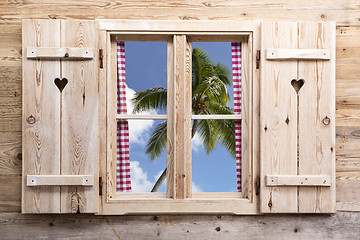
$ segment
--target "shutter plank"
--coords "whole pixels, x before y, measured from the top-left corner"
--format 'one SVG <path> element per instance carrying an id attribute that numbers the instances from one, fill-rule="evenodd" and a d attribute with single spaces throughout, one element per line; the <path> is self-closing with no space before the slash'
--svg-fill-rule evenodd
<path id="1" fill-rule="evenodd" d="M 261 126 L 260 132 L 261 140 L 260 146 L 261 172 L 261 211 L 265 213 L 278 212 L 297 212 L 297 187 L 265 187 L 265 175 L 297 175 L 297 116 L 297 98 L 296 93 L 290 84 L 291 80 L 296 78 L 297 70 L 297 61 L 282 61 L 266 60 L 265 50 L 269 48 L 274 49 L 284 48 L 286 49 L 297 48 L 297 23 L 272 23 L 266 22 L 261 24 L 261 91 L 260 110 L 261 114 L 260 118 Z"/>
<path id="2" fill-rule="evenodd" d="M 90 213 L 97 212 L 98 204 L 98 158 L 99 154 L 98 131 L 98 65 L 97 50 L 92 60 L 62 61 L 62 77 L 68 78 L 68 84 L 63 91 L 62 102 L 62 150 L 61 175 L 93 175 L 94 179 L 94 187 L 83 187 L 61 186 L 61 213 Z M 98 38 L 95 27 L 94 21 L 64 20 L 61 23 L 61 47 L 80 47 L 98 49 Z"/>
<path id="3" fill-rule="evenodd" d="M 60 61 L 48 61 L 29 59 L 23 57 L 23 115 L 22 119 L 23 131 L 23 141 L 22 204 L 22 213 L 60 213 L 60 187 L 56 186 L 50 186 L 30 187 L 26 186 L 26 175 L 45 175 L 60 174 L 60 94 L 58 89 L 54 83 L 54 79 L 60 76 Z M 26 47 L 60 47 L 60 22 L 55 20 L 24 20 L 22 33 L 23 53 L 26 53 Z"/>
<path id="4" fill-rule="evenodd" d="M 299 110 L 299 174 L 308 175 L 328 175 L 333 176 L 332 183 L 335 183 L 334 172 L 335 164 L 335 80 L 334 76 L 335 50 L 335 25 L 332 23 L 299 23 L 299 48 L 331 49 L 331 57 L 330 61 L 319 60 L 315 61 L 299 61 L 299 79 L 304 79 L 305 83 L 299 92 L 300 109 Z M 322 187 L 299 187 L 299 212 L 304 213 L 331 212 L 335 212 L 335 184 L 332 184 L 330 188 Z M 327 116 L 330 120 L 330 125 L 325 125 L 323 121 Z"/>

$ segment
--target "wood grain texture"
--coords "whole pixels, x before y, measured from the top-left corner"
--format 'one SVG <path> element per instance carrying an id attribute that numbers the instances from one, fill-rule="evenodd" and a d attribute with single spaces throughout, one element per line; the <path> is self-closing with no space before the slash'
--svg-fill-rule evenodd
<path id="1" fill-rule="evenodd" d="M 1 132 L 0 135 L 1 135 L 0 140 L 0 175 L 14 175 L 12 174 L 20 175 L 21 173 L 22 160 L 21 137 L 21 133 L 15 132 Z"/>
<path id="2" fill-rule="evenodd" d="M 189 99 L 186 97 L 192 97 L 188 95 L 188 87 L 186 75 L 186 58 L 187 44 L 185 35 L 174 35 L 174 68 L 175 94 L 175 100 L 174 104 L 175 112 L 175 119 L 174 123 L 176 139 L 175 140 L 174 158 L 175 186 L 174 199 L 186 199 L 186 182 L 185 159 L 187 159 L 189 152 L 187 149 L 189 145 L 184 145 L 190 142 L 187 138 L 192 137 L 185 133 L 190 131 L 189 124 L 185 120 L 190 121 L 190 127 L 191 125 L 191 111 L 188 107 L 188 103 Z"/>
<path id="3" fill-rule="evenodd" d="M 68 79 L 68 83 L 62 93 L 62 115 L 61 175 L 92 175 L 94 179 L 94 187 L 73 187 L 61 186 L 61 213 L 78 213 L 97 212 L 98 206 L 98 163 L 99 159 L 98 124 L 98 99 L 99 95 L 98 88 L 98 56 L 96 51 L 92 60 L 61 61 L 62 76 Z M 91 48 L 98 49 L 98 43 L 99 39 L 95 30 L 95 25 L 94 21 L 88 21 L 70 20 L 68 21 L 61 21 L 61 47 Z"/>
<path id="4" fill-rule="evenodd" d="M 117 52 L 117 42 L 110 39 L 110 35 L 107 35 L 106 43 L 103 44 L 104 48 L 106 46 L 106 53 L 108 65 L 107 70 L 107 75 L 106 84 L 107 98 L 105 103 L 107 107 L 106 118 L 107 122 L 106 126 L 107 132 L 107 152 L 107 161 L 106 178 L 107 188 L 106 193 L 107 199 L 115 198 L 116 194 L 117 174 L 116 175 L 117 169 L 117 123 L 116 119 L 117 111 L 116 112 L 117 106 L 117 54 L 113 54 Z"/>
<path id="5" fill-rule="evenodd" d="M 266 54 L 266 58 L 269 59 L 284 59 L 293 60 L 297 59 L 310 60 L 320 59 L 329 60 L 330 58 L 330 50 L 328 49 L 267 49 Z"/>
<path id="6" fill-rule="evenodd" d="M 356 186 L 360 186 L 360 180 L 351 180 L 351 174 L 358 172 L 360 168 L 358 144 L 360 140 L 358 132 L 360 125 L 360 99 L 358 95 L 360 88 L 360 70 L 358 63 L 360 56 L 360 36 L 359 17 L 359 7 L 357 1 L 312 1 L 284 0 L 270 3 L 266 1 L 183 1 L 179 2 L 153 1 L 119 1 L 107 0 L 82 2 L 70 0 L 61 2 L 57 1 L 2 1 L 0 8 L 1 13 L 0 36 L 0 135 L 0 160 L 5 162 L 0 168 L 0 172 L 4 172 L 5 179 L 11 178 L 9 172 L 21 175 L 20 160 L 16 160 L 16 156 L 20 153 L 21 145 L 19 138 L 21 131 L 21 29 L 21 18 L 74 18 L 83 19 L 106 18 L 139 19 L 192 19 L 190 18 L 233 20 L 269 19 L 296 20 L 300 19 L 313 21 L 322 20 L 333 20 L 337 22 L 336 77 L 336 130 L 337 134 L 336 143 L 337 172 L 346 175 L 341 180 L 337 179 L 337 193 L 338 209 L 360 211 L 360 192 Z M 0 204 L 2 207 L 0 211 L 20 211 L 20 189 L 13 187 L 12 182 L 0 181 L 1 194 Z M 360 234 L 350 230 L 346 233 L 345 229 L 352 218 L 348 216 L 345 220 L 337 220 L 338 227 L 345 227 L 343 232 L 332 231 L 328 233 L 313 228 L 311 223 L 303 230 L 308 234 L 313 231 L 322 236 L 353 239 Z M 63 234 L 68 233 L 60 228 L 57 232 Z M 254 114 L 254 120 L 257 121 L 258 115 Z M 78 236 L 75 229 L 72 236 Z M 65 222 L 70 218 L 61 218 Z M 40 218 L 34 217 L 37 223 Z M 347 24 L 354 26 L 340 26 Z M 86 233 L 93 234 L 92 230 Z M 301 218 L 302 223 L 306 218 Z"/>
<path id="7" fill-rule="evenodd" d="M 21 212 L 21 197 L 22 193 L 21 192 L 22 178 L 21 174 L 9 174 L 5 175 L 0 175 L 0 193 L 1 191 L 0 198 L 0 212 Z"/>
<path id="8" fill-rule="evenodd" d="M 29 58 L 54 59 L 58 59 L 60 58 L 64 60 L 71 59 L 92 59 L 93 57 L 93 53 L 94 49 L 81 47 L 82 48 L 76 48 L 62 47 L 60 48 L 27 48 L 26 51 L 26 57 Z"/>
<path id="9" fill-rule="evenodd" d="M 167 42 L 167 63 L 168 61 L 167 68 L 167 107 L 168 105 L 167 112 L 168 117 L 167 124 L 167 162 L 166 185 L 167 183 L 166 196 L 168 198 L 174 198 L 175 190 L 175 155 L 174 157 L 175 149 L 175 139 L 176 135 L 175 128 L 175 114 L 174 108 L 170 106 L 174 106 L 175 102 L 175 78 L 174 73 L 175 75 L 174 43 L 173 38 Z"/>
<path id="10" fill-rule="evenodd" d="M 344 0 L 338 1 L 333 0 L 325 2 L 319 0 L 310 2 L 311 3 L 297 0 L 288 1 L 282 0 L 270 3 L 264 0 L 250 1 L 228 1 L 224 0 L 206 1 L 197 0 L 179 1 L 140 1 L 136 0 L 124 1 L 105 0 L 99 1 L 92 0 L 80 3 L 74 0 L 68 0 L 60 2 L 54 0 L 48 1 L 13 1 L 5 2 L 1 5 L 0 12 L 0 21 L 7 23 L 18 22 L 21 18 L 86 19 L 104 18 L 113 19 L 161 19 L 186 20 L 190 19 L 199 20 L 215 20 L 219 19 L 240 20 L 258 19 L 274 21 L 283 20 L 302 21 L 336 21 L 340 24 L 359 24 L 359 6 L 356 1 L 348 1 Z"/>
<path id="11" fill-rule="evenodd" d="M 299 92 L 299 157 L 298 174 L 303 175 L 327 175 L 331 176 L 331 183 L 335 182 L 335 56 L 335 24 L 331 23 L 299 23 L 299 36 L 298 40 L 300 49 L 314 48 L 315 49 L 330 49 L 330 60 L 302 61 L 298 62 L 298 79 L 304 79 L 305 83 Z M 298 191 L 298 203 L 299 212 L 305 212 L 309 213 L 320 212 L 335 212 L 335 183 L 329 188 L 323 187 L 299 187 Z M 330 124 L 326 125 L 322 122 L 326 117 L 330 120 Z"/>
<path id="12" fill-rule="evenodd" d="M 92 175 L 27 175 L 27 186 L 93 186 L 94 184 L 93 179 L 94 179 Z"/>
<path id="13" fill-rule="evenodd" d="M 64 216 L 54 215 L 23 215 L 16 213 L 0 213 L 0 230 L 2 234 L 2 239 L 7 240 L 32 238 L 57 239 L 118 239 L 125 240 L 140 239 L 144 240 L 163 239 L 206 239 L 210 240 L 227 239 L 247 239 L 258 240 L 281 239 L 309 239 L 350 240 L 357 239 L 360 234 L 360 213 L 339 212 L 335 215 L 293 215 L 287 216 L 283 215 L 243 216 L 215 215 L 211 216 L 199 215 L 187 216 L 183 215 L 137 216 L 111 216 L 69 215 Z"/>
<path id="14" fill-rule="evenodd" d="M 297 187 L 265 187 L 265 175 L 297 175 L 297 98 L 296 93 L 290 83 L 291 79 L 296 79 L 297 71 L 297 61 L 280 61 L 266 60 L 265 55 L 266 48 L 297 48 L 297 23 L 265 23 L 261 24 L 261 76 L 260 80 L 261 84 L 260 91 L 260 160 L 261 166 L 260 170 L 261 174 L 261 211 L 266 213 L 275 212 L 297 212 Z"/>
<path id="15" fill-rule="evenodd" d="M 23 130 L 22 146 L 23 156 L 23 168 L 22 175 L 23 179 L 22 198 L 22 213 L 60 213 L 60 187 L 38 187 L 30 188 L 26 186 L 26 175 L 31 174 L 35 175 L 46 174 L 60 174 L 60 93 L 53 81 L 60 75 L 60 62 L 31 60 L 23 58 L 23 116 L 22 120 Z M 23 23 L 23 53 L 26 46 L 33 47 L 60 47 L 60 22 L 52 20 L 43 21 L 31 20 L 25 20 Z M 32 124 L 27 120 L 31 116 L 36 122 Z"/>

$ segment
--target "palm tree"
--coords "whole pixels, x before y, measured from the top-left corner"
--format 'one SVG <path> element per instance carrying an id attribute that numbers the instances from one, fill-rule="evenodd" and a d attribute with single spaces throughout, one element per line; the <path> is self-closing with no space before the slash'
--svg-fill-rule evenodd
<path id="1" fill-rule="evenodd" d="M 231 73 L 226 66 L 220 63 L 214 64 L 206 51 L 197 47 L 193 49 L 192 56 L 192 110 L 194 115 L 225 114 L 233 114 L 233 110 L 227 105 L 230 101 L 230 96 L 227 88 L 232 85 Z M 195 119 L 192 123 L 192 138 L 198 133 L 202 142 L 203 146 L 208 154 L 215 148 L 218 141 L 227 149 L 231 156 L 235 159 L 235 126 L 233 120 L 201 120 Z M 134 113 L 153 109 L 158 110 L 166 110 L 167 102 L 167 90 L 161 87 L 154 88 L 137 92 L 132 100 L 134 104 Z M 152 160 L 160 156 L 165 148 L 167 139 L 167 122 L 165 121 L 156 126 L 147 144 L 146 154 L 149 154 Z M 166 173 L 166 167 L 162 174 L 154 186 L 151 192 L 156 192 L 165 179 Z"/>

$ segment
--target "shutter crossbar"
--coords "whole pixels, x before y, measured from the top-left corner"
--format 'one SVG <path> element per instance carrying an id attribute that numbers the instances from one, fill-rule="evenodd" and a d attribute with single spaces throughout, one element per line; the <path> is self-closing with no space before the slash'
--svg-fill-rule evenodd
<path id="1" fill-rule="evenodd" d="M 26 56 L 31 59 L 32 58 L 58 59 L 60 58 L 63 59 L 92 59 L 94 54 L 93 53 L 93 49 L 91 48 L 72 48 L 50 47 L 41 47 L 33 48 L 29 47 L 31 48 L 27 48 Z"/>
<path id="2" fill-rule="evenodd" d="M 331 185 L 331 177 L 328 175 L 268 175 L 266 176 L 265 177 L 265 182 L 266 186 L 319 186 L 330 187 Z"/>
<path id="3" fill-rule="evenodd" d="M 282 60 L 280 59 L 287 60 L 295 59 L 308 60 L 330 60 L 330 49 L 267 49 L 266 52 L 266 59 L 273 60 Z"/>
<path id="4" fill-rule="evenodd" d="M 93 186 L 94 184 L 94 180 L 92 175 L 27 175 L 27 186 Z"/>

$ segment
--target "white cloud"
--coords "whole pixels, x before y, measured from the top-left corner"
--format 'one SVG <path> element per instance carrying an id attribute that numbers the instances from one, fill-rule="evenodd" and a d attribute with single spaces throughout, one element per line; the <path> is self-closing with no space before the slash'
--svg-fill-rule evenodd
<path id="1" fill-rule="evenodd" d="M 154 184 L 154 183 L 148 180 L 147 173 L 140 167 L 140 163 L 137 161 L 130 161 L 130 169 L 131 181 L 132 191 L 135 192 L 150 192 Z"/>
<path id="2" fill-rule="evenodd" d="M 192 192 L 203 192 L 203 191 L 200 186 L 196 184 L 193 182 L 192 183 Z"/>
<path id="3" fill-rule="evenodd" d="M 145 145 L 150 136 L 150 130 L 153 126 L 154 124 L 154 120 L 132 120 L 130 121 L 129 122 L 129 130 L 130 142 L 132 143 L 136 143 L 141 145 Z M 132 89 L 126 86 L 127 111 L 131 115 L 134 107 L 131 101 L 131 100 L 136 92 Z M 156 114 L 156 111 L 152 110 L 153 111 L 145 111 L 141 113 L 143 114 Z"/>
<path id="4" fill-rule="evenodd" d="M 196 152 L 198 152 L 202 146 L 202 142 L 200 137 L 198 133 L 196 133 L 192 139 L 192 150 Z"/>

